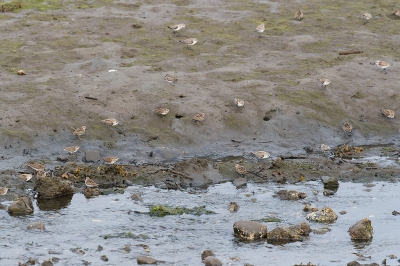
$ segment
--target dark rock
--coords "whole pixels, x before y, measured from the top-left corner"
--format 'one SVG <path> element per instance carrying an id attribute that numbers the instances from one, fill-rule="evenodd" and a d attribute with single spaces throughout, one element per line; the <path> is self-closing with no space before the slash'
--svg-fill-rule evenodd
<path id="1" fill-rule="evenodd" d="M 276 193 L 278 197 L 282 200 L 296 200 L 303 199 L 307 197 L 307 194 L 303 192 L 301 192 L 294 190 L 281 190 Z"/>
<path id="2" fill-rule="evenodd" d="M 233 184 L 237 189 L 240 188 L 247 186 L 247 178 L 238 178 L 234 180 L 233 183 Z"/>
<path id="3" fill-rule="evenodd" d="M 229 208 L 229 211 L 233 213 L 233 212 L 237 212 L 238 211 L 240 207 L 239 206 L 236 202 L 231 202 L 229 205 L 228 210 Z"/>
<path id="4" fill-rule="evenodd" d="M 28 230 L 34 229 L 38 229 L 42 231 L 46 230 L 45 229 L 45 227 L 43 223 L 41 222 L 35 222 L 33 223 L 32 223 L 28 226 L 27 227 Z"/>
<path id="5" fill-rule="evenodd" d="M 242 221 L 238 221 L 233 225 L 234 235 L 241 238 L 249 240 L 253 240 L 257 239 L 266 238 L 267 236 L 267 228 L 265 225 L 258 222 L 257 222 L 246 220 Z"/>
<path id="6" fill-rule="evenodd" d="M 98 245 L 97 251 L 102 251 L 103 249 L 104 248 L 100 245 Z"/>
<path id="7" fill-rule="evenodd" d="M 84 196 L 87 198 L 93 197 L 95 196 L 99 196 L 100 194 L 100 192 L 98 188 L 85 188 L 83 192 Z"/>
<path id="8" fill-rule="evenodd" d="M 208 256 L 208 257 L 204 259 L 204 262 L 206 266 L 221 266 L 223 265 L 221 261 L 217 258 L 213 256 Z"/>
<path id="9" fill-rule="evenodd" d="M 324 188 L 327 189 L 332 189 L 337 188 L 339 187 L 339 183 L 337 178 L 336 177 L 322 176 L 321 179 L 324 185 Z"/>
<path id="10" fill-rule="evenodd" d="M 100 155 L 99 151 L 95 150 L 89 150 L 85 152 L 85 161 L 88 162 L 96 162 L 100 160 Z"/>
<path id="11" fill-rule="evenodd" d="M 73 194 L 73 190 L 71 186 L 69 181 L 62 180 L 60 177 L 54 177 L 54 178 L 45 176 L 47 177 L 45 177 L 39 178 L 36 183 L 34 188 L 36 192 L 37 192 L 39 197 L 46 198 L 51 198 L 60 197 L 66 195 Z"/>
<path id="12" fill-rule="evenodd" d="M 303 236 L 309 236 L 309 234 L 311 230 L 309 224 L 305 222 L 303 222 L 303 223 L 289 227 L 278 227 L 268 232 L 267 236 L 268 240 L 268 242 L 270 242 L 274 243 L 279 242 L 279 244 L 291 242 L 296 241 L 301 241 L 303 240 Z"/>
<path id="13" fill-rule="evenodd" d="M 400 212 L 399 212 L 395 210 L 392 212 L 392 216 L 393 215 L 395 216 L 400 215 Z"/>
<path id="14" fill-rule="evenodd" d="M 337 220 L 338 216 L 336 214 L 331 208 L 327 207 L 326 207 L 318 211 L 307 214 L 306 219 L 312 221 L 320 222 L 325 223 L 331 223 Z"/>
<path id="15" fill-rule="evenodd" d="M 108 257 L 106 255 L 102 255 L 101 258 L 101 260 L 106 261 L 108 261 Z"/>
<path id="16" fill-rule="evenodd" d="M 140 264 L 157 264 L 157 260 L 148 256 L 138 256 L 137 259 L 137 263 Z"/>
<path id="17" fill-rule="evenodd" d="M 30 214 L 34 212 L 34 208 L 32 202 L 32 201 L 29 197 L 23 196 L 22 196 L 18 198 L 8 207 L 8 212 L 11 214 Z"/>
<path id="18" fill-rule="evenodd" d="M 306 146 L 302 148 L 309 154 L 313 153 L 313 148 L 309 146 Z"/>
<path id="19" fill-rule="evenodd" d="M 202 261 L 209 256 L 215 256 L 215 254 L 210 250 L 204 250 L 201 256 Z"/>
<path id="20" fill-rule="evenodd" d="M 143 200 L 139 194 L 132 194 L 130 197 L 131 199 L 135 201 L 139 201 L 143 202 Z"/>
<path id="21" fill-rule="evenodd" d="M 50 261 L 45 261 L 40 265 L 45 266 L 53 266 L 53 263 Z"/>
<path id="22" fill-rule="evenodd" d="M 338 213 L 342 215 L 347 214 L 347 211 L 341 211 Z"/>
<path id="23" fill-rule="evenodd" d="M 304 222 L 299 224 L 291 226 L 289 228 L 292 232 L 297 234 L 300 235 L 305 236 L 309 236 L 310 231 L 311 233 L 310 225 L 306 222 Z"/>
<path id="24" fill-rule="evenodd" d="M 352 240 L 368 240 L 372 239 L 373 232 L 373 228 L 369 219 L 365 218 L 364 218 L 353 225 L 348 229 L 349 235 L 350 235 Z"/>
<path id="25" fill-rule="evenodd" d="M 352 261 L 348 263 L 347 262 L 347 266 L 380 266 L 379 264 L 375 263 L 365 264 L 361 264 L 356 261 Z"/>
<path id="26" fill-rule="evenodd" d="M 318 228 L 311 231 L 315 234 L 323 234 L 327 233 L 331 231 L 331 229 L 326 227 L 321 227 L 323 228 Z"/>
<path id="27" fill-rule="evenodd" d="M 57 161 L 64 162 L 64 163 L 68 161 L 68 156 L 58 156 L 57 159 Z"/>

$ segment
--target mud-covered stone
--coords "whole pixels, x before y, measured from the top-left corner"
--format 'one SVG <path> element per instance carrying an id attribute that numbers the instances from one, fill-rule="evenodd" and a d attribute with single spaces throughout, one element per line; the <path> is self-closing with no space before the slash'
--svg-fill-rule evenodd
<path id="1" fill-rule="evenodd" d="M 44 198 L 53 198 L 60 197 L 66 195 L 72 194 L 73 190 L 71 186 L 69 181 L 63 180 L 59 177 L 49 177 L 45 177 L 39 178 L 36 183 L 34 188 L 36 192 L 37 192 L 39 197 Z"/>
<path id="2" fill-rule="evenodd" d="M 43 231 L 45 230 L 45 226 L 44 223 L 40 222 L 35 222 L 33 223 L 32 223 L 29 225 L 27 227 L 28 230 L 37 229 Z"/>
<path id="3" fill-rule="evenodd" d="M 268 238 L 268 242 L 284 242 L 303 241 L 303 236 L 309 236 L 309 234 L 311 230 L 309 224 L 305 222 L 302 223 L 297 225 L 296 225 L 288 227 L 278 227 L 268 232 L 267 237 Z"/>
<path id="4" fill-rule="evenodd" d="M 30 214 L 34 212 L 34 209 L 31 198 L 30 197 L 22 196 L 18 198 L 8 207 L 8 212 L 11 214 Z"/>
<path id="5" fill-rule="evenodd" d="M 318 211 L 312 212 L 308 214 L 307 213 L 306 219 L 312 221 L 324 223 L 331 223 L 337 220 L 338 216 L 337 215 L 331 208 L 327 207 L 324 208 Z"/>
<path id="6" fill-rule="evenodd" d="M 247 186 L 247 178 L 238 178 L 233 181 L 233 185 L 237 188 L 241 188 Z"/>
<path id="7" fill-rule="evenodd" d="M 135 193 L 136 194 L 132 194 L 130 197 L 131 199 L 135 201 L 139 201 L 143 202 L 143 200 L 140 195 Z"/>
<path id="8" fill-rule="evenodd" d="M 204 259 L 205 266 L 221 266 L 223 265 L 221 261 L 217 258 L 213 256 L 209 256 Z"/>
<path id="9" fill-rule="evenodd" d="M 322 176 L 321 179 L 324 185 L 325 190 L 326 189 L 330 189 L 332 190 L 339 187 L 339 183 L 337 178 L 335 177 L 326 176 Z"/>
<path id="10" fill-rule="evenodd" d="M 89 150 L 85 152 L 85 161 L 88 162 L 95 162 L 99 161 L 101 156 L 100 155 L 99 151 L 97 150 Z"/>
<path id="11" fill-rule="evenodd" d="M 276 195 L 282 200 L 296 200 L 303 199 L 307 197 L 307 194 L 303 192 L 295 191 L 297 190 L 281 190 L 276 193 Z"/>
<path id="12" fill-rule="evenodd" d="M 157 260 L 149 256 L 138 256 L 137 259 L 137 263 L 140 264 L 157 264 Z"/>
<path id="13" fill-rule="evenodd" d="M 359 221 L 353 225 L 348 229 L 348 232 L 352 240 L 368 240 L 372 239 L 373 235 L 373 228 L 370 220 L 366 218 L 363 218 L 363 219 Z"/>
<path id="14" fill-rule="evenodd" d="M 267 228 L 265 225 L 258 222 L 257 222 L 246 220 L 242 221 L 238 221 L 234 223 L 233 227 L 234 235 L 241 238 L 249 240 L 253 240 L 257 239 L 266 238 L 267 236 Z"/>

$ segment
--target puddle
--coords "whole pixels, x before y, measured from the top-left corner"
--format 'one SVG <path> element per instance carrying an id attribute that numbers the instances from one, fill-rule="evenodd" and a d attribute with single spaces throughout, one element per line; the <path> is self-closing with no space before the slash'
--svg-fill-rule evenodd
<path id="1" fill-rule="evenodd" d="M 326 197 L 322 195 L 322 184 L 318 182 L 310 182 L 300 185 L 248 184 L 247 188 L 237 190 L 230 182 L 213 186 L 206 191 L 191 192 L 187 191 L 170 191 L 149 187 L 130 186 L 123 195 L 110 195 L 87 199 L 81 194 L 77 194 L 72 197 L 61 199 L 59 204 L 51 205 L 49 201 L 34 201 L 35 211 L 33 215 L 11 217 L 3 209 L 0 227 L 2 232 L 0 253 L 1 265 L 15 265 L 19 262 L 25 262 L 30 258 L 35 258 L 40 262 L 53 257 L 61 259 L 57 265 L 83 265 L 84 261 L 96 265 L 102 264 L 111 265 L 136 265 L 136 257 L 140 255 L 149 255 L 166 263 L 162 265 L 203 265 L 200 256 L 204 249 L 211 249 L 224 264 L 241 265 L 248 263 L 255 265 L 265 265 L 266 260 L 272 265 L 291 265 L 311 262 L 318 265 L 344 265 L 358 258 L 356 253 L 372 259 L 360 263 L 380 262 L 386 258 L 388 265 L 397 265 L 396 260 L 391 260 L 386 256 L 393 254 L 399 255 L 400 238 L 398 238 L 400 217 L 391 215 L 393 210 L 400 211 L 397 197 L 399 185 L 395 183 L 376 182 L 372 187 L 357 183 L 341 183 L 338 191 L 334 196 Z M 265 241 L 241 242 L 232 235 L 233 222 L 244 219 L 257 220 L 270 217 L 278 217 L 282 222 L 265 223 L 270 230 L 279 225 L 292 225 L 306 221 L 305 214 L 302 210 L 306 203 L 311 203 L 317 207 L 330 206 L 340 217 L 334 224 L 321 224 L 310 222 L 311 229 L 327 226 L 332 230 L 324 235 L 312 234 L 302 242 L 296 242 L 284 245 L 271 245 Z M 191 215 L 152 217 L 144 213 L 149 212 L 149 207 L 156 204 L 163 204 L 190 208 L 204 206 L 217 214 L 199 216 Z M 371 219 L 374 230 L 374 239 L 369 243 L 359 245 L 352 242 L 347 232 L 349 227 L 364 217 Z M 294 189 L 308 193 L 308 197 L 301 201 L 282 201 L 272 196 L 280 189 Z M 27 230 L 26 227 L 32 222 L 44 222 L 46 231 Z M 238 202 L 240 208 L 237 213 L 229 213 L 228 204 L 232 201 Z M 132 201 L 128 196 L 140 192 L 145 203 Z M 109 259 L 108 263 L 101 261 L 101 255 L 106 255 Z M 147 252 L 140 244 L 148 245 L 151 251 Z M 346 215 L 339 215 L 339 211 L 347 211 Z M 239 257 L 241 261 L 231 260 L 232 257 Z M 103 251 L 97 251 L 99 244 L 103 247 Z M 3 202 L 4 206 L 12 202 Z M 313 191 L 319 192 L 316 196 Z"/>

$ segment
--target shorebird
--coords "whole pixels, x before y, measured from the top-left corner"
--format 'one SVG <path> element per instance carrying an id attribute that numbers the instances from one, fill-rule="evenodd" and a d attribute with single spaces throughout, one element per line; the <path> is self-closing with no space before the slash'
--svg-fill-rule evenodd
<path id="1" fill-rule="evenodd" d="M 186 39 L 182 41 L 178 41 L 180 42 L 187 45 L 188 50 L 190 45 L 191 46 L 192 46 L 198 42 L 198 39 L 194 38 L 188 38 L 190 39 Z"/>
<path id="2" fill-rule="evenodd" d="M 247 174 L 247 171 L 245 167 L 241 165 L 237 164 L 235 164 L 235 168 L 237 173 L 241 176 Z"/>
<path id="3" fill-rule="evenodd" d="M 295 19 L 300 21 L 303 17 L 303 12 L 300 10 L 298 10 L 295 14 Z"/>
<path id="4" fill-rule="evenodd" d="M 270 153 L 263 151 L 255 151 L 257 152 L 253 152 L 251 153 L 260 159 L 265 159 L 270 157 Z"/>
<path id="5" fill-rule="evenodd" d="M 35 163 L 28 163 L 28 166 L 32 168 L 33 169 L 38 172 L 39 171 L 43 171 L 45 170 L 45 166 L 43 164 Z"/>
<path id="6" fill-rule="evenodd" d="M 323 152 L 325 152 L 331 150 L 330 146 L 323 144 L 321 144 L 320 147 Z"/>
<path id="7" fill-rule="evenodd" d="M 76 153 L 79 149 L 81 147 L 77 146 L 69 146 L 71 147 L 67 147 L 62 150 L 69 152 L 67 153 L 71 154 Z"/>
<path id="8" fill-rule="evenodd" d="M 394 118 L 394 114 L 395 115 L 393 110 L 381 108 L 382 109 L 380 109 L 383 115 L 389 118 Z"/>
<path id="9" fill-rule="evenodd" d="M 165 78 L 169 83 L 173 83 L 175 84 L 178 80 L 179 79 L 169 74 L 166 74 Z"/>
<path id="10" fill-rule="evenodd" d="M 261 36 L 261 32 L 262 34 L 265 30 L 265 25 L 266 24 L 262 23 L 256 27 L 256 30 L 259 35 L 260 38 Z"/>
<path id="11" fill-rule="evenodd" d="M 364 13 L 363 16 L 364 22 L 365 20 L 364 24 L 368 22 L 372 17 L 373 16 L 369 13 Z"/>
<path id="12" fill-rule="evenodd" d="M 373 64 L 378 66 L 379 67 L 383 69 L 383 72 L 387 73 L 386 72 L 386 68 L 390 67 L 391 65 L 384 61 L 376 60 L 374 64 L 373 62 Z"/>
<path id="13" fill-rule="evenodd" d="M 26 75 L 24 71 L 25 70 L 20 70 L 16 73 L 19 75 Z"/>
<path id="14" fill-rule="evenodd" d="M 115 156 L 109 156 L 111 157 L 106 157 L 101 159 L 107 164 L 113 164 L 119 160 L 119 157 Z"/>
<path id="15" fill-rule="evenodd" d="M 94 181 L 88 177 L 86 177 L 85 184 L 86 186 L 90 188 L 94 187 L 98 187 L 98 184 Z"/>
<path id="16" fill-rule="evenodd" d="M 398 17 L 399 19 L 400 15 L 400 10 L 398 9 L 394 9 L 394 15 Z"/>
<path id="17" fill-rule="evenodd" d="M 343 130 L 347 133 L 352 133 L 352 127 L 347 121 L 345 122 L 344 122 L 343 126 Z"/>
<path id="18" fill-rule="evenodd" d="M 200 113 L 196 115 L 193 117 L 193 120 L 197 122 L 198 126 L 200 126 L 200 123 L 199 122 L 203 121 L 205 117 L 205 114 L 204 113 Z"/>
<path id="19" fill-rule="evenodd" d="M 116 119 L 112 118 L 108 118 L 108 119 L 101 120 L 101 124 L 102 123 L 108 126 L 115 126 L 119 124 L 119 121 Z"/>
<path id="20" fill-rule="evenodd" d="M 37 179 L 43 178 L 46 177 L 46 171 L 45 170 L 41 170 L 36 173 L 37 175 Z"/>
<path id="21" fill-rule="evenodd" d="M 86 126 L 82 126 L 82 127 L 76 129 L 72 128 L 73 129 L 74 129 L 73 135 L 77 135 L 79 139 L 81 139 L 80 136 L 84 134 L 86 129 Z"/>
<path id="22" fill-rule="evenodd" d="M 9 189 L 10 188 L 0 187 L 0 195 L 6 195 Z"/>
<path id="23" fill-rule="evenodd" d="M 153 111 L 159 115 L 163 116 L 164 117 L 169 113 L 169 109 L 165 108 L 157 108 L 153 110 Z"/>
<path id="24" fill-rule="evenodd" d="M 178 25 L 168 26 L 168 28 L 173 29 L 173 32 L 176 33 L 183 28 L 187 27 L 184 25 L 186 24 L 176 24 Z"/>
<path id="25" fill-rule="evenodd" d="M 236 106 L 237 104 L 237 107 L 244 107 L 244 100 L 236 98 L 234 98 L 234 102 Z"/>
<path id="26" fill-rule="evenodd" d="M 17 177 L 27 182 L 32 179 L 33 175 L 31 174 L 19 174 L 21 175 L 17 175 Z"/>
<path id="27" fill-rule="evenodd" d="M 327 85 L 331 84 L 331 80 L 330 80 L 326 78 L 318 78 L 317 81 L 321 83 L 324 88 L 326 88 Z"/>

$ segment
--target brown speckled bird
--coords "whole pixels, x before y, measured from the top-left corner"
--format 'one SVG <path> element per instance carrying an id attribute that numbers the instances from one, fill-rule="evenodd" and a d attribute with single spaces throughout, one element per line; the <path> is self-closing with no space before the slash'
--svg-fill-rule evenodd
<path id="1" fill-rule="evenodd" d="M 247 174 L 247 171 L 245 167 L 241 165 L 237 164 L 235 164 L 236 172 L 241 176 Z"/>
<path id="2" fill-rule="evenodd" d="M 197 122 L 198 126 L 200 126 L 200 123 L 199 122 L 203 121 L 205 119 L 205 115 L 204 113 L 200 113 L 196 115 L 193 117 L 193 120 Z"/>
<path id="3" fill-rule="evenodd" d="M 395 115 L 393 110 L 381 108 L 380 111 L 381 109 L 382 114 L 389 118 L 394 118 L 394 114 Z"/>

